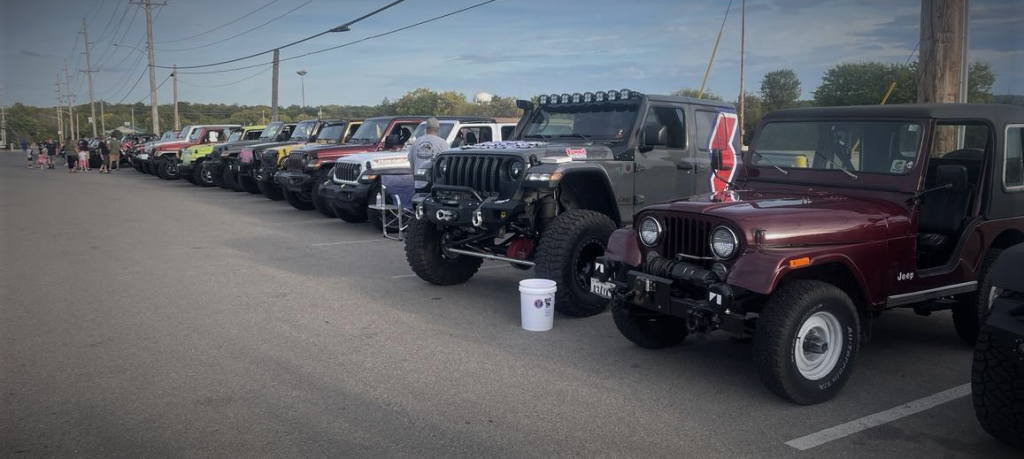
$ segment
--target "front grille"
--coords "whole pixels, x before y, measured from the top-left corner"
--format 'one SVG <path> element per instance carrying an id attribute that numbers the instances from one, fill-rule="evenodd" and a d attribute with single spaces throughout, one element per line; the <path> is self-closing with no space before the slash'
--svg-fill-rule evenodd
<path id="1" fill-rule="evenodd" d="M 518 186 L 518 180 L 513 180 L 507 172 L 509 163 L 516 158 L 488 154 L 482 155 L 453 154 L 443 156 L 448 162 L 446 173 L 443 180 L 439 181 L 446 185 L 462 186 L 471 188 L 482 195 L 509 194 Z M 503 189 L 508 193 L 502 193 Z"/>
<path id="2" fill-rule="evenodd" d="M 289 155 L 285 162 L 285 169 L 295 172 L 304 172 L 305 158 L 306 154 L 302 152 L 298 152 L 292 151 Z"/>
<path id="3" fill-rule="evenodd" d="M 675 214 L 660 215 L 665 227 L 663 241 L 666 250 L 665 255 L 669 257 L 673 257 L 678 254 L 696 258 L 707 259 L 712 257 L 709 245 L 709 236 L 712 229 L 712 222 L 702 218 L 691 216 L 683 216 Z"/>
<path id="4" fill-rule="evenodd" d="M 334 178 L 339 181 L 356 182 L 360 175 L 360 165 L 357 163 L 343 162 L 341 163 L 337 163 L 333 169 L 334 171 Z"/>
<path id="5" fill-rule="evenodd" d="M 262 153 L 261 158 L 261 168 L 264 169 L 272 170 L 277 168 L 278 160 L 278 151 L 275 149 L 271 149 Z"/>

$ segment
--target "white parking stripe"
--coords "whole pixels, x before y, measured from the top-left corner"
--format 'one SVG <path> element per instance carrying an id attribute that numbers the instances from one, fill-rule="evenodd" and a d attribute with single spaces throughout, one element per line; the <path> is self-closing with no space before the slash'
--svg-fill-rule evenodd
<path id="1" fill-rule="evenodd" d="M 935 394 L 885 411 L 874 414 L 802 437 L 784 443 L 799 450 L 805 450 L 816 447 L 831 441 L 841 438 L 917 413 L 924 411 L 944 403 L 969 395 L 971 391 L 969 383 Z"/>
<path id="2" fill-rule="evenodd" d="M 310 244 L 314 247 L 336 245 L 351 244 L 372 243 L 390 240 L 382 237 L 381 238 L 370 240 L 345 241 L 322 243 Z"/>
<path id="3" fill-rule="evenodd" d="M 510 267 L 510 265 L 493 265 L 489 266 L 484 266 L 479 268 L 480 270 L 498 268 L 506 267 Z M 416 274 L 406 274 L 404 275 L 399 275 L 391 276 L 391 278 L 396 279 L 416 277 Z"/>

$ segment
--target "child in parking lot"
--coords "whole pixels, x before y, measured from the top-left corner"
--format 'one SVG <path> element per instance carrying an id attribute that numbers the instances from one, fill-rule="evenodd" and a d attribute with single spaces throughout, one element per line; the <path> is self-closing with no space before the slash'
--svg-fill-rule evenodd
<path id="1" fill-rule="evenodd" d="M 78 170 L 84 171 L 88 169 L 89 152 L 88 148 L 79 153 L 78 160 Z"/>

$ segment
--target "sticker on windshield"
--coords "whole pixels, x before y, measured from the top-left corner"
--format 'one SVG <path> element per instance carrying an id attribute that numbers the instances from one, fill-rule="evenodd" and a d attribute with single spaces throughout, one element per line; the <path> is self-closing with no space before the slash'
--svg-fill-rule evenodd
<path id="1" fill-rule="evenodd" d="M 587 152 L 585 148 L 566 148 L 565 151 L 567 155 L 571 158 L 576 159 L 585 159 L 587 156 Z"/>
<path id="2" fill-rule="evenodd" d="M 903 160 L 894 160 L 891 166 L 890 173 L 903 173 L 907 165 L 907 161 Z"/>

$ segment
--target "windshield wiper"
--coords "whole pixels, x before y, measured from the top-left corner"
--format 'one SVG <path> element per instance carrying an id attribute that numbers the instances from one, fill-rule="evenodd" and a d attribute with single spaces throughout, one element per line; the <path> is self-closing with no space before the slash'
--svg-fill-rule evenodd
<path id="1" fill-rule="evenodd" d="M 821 157 L 827 161 L 831 165 L 835 168 L 843 172 L 847 175 L 854 179 L 858 179 L 858 176 L 852 173 L 841 166 L 832 161 L 832 159 L 822 155 Z M 819 156 L 819 152 L 815 151 L 815 157 Z"/>
<path id="2" fill-rule="evenodd" d="M 570 134 L 561 134 L 556 137 L 563 138 L 570 138 L 574 137 L 581 138 L 581 139 L 589 141 L 591 137 L 584 134 L 576 133 L 572 133 Z"/>
<path id="3" fill-rule="evenodd" d="M 551 138 L 552 137 L 541 134 L 533 134 L 529 135 L 524 135 L 523 138 L 539 138 L 544 139 L 546 140 Z"/>
<path id="4" fill-rule="evenodd" d="M 780 167 L 773 162 L 767 157 L 759 153 L 755 152 L 754 151 L 754 155 L 756 155 L 758 162 L 762 159 L 766 160 L 769 164 L 775 168 L 784 175 L 788 175 L 788 171 L 785 170 Z"/>

